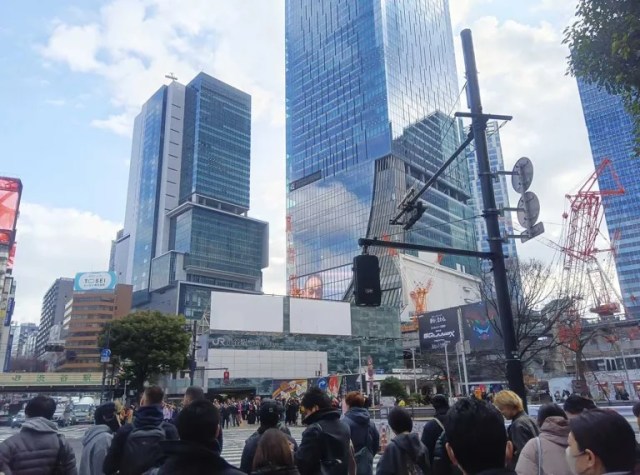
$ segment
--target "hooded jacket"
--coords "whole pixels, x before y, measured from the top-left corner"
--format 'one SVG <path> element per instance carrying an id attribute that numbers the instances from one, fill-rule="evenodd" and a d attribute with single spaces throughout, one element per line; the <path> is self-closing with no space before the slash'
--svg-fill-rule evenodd
<path id="1" fill-rule="evenodd" d="M 412 465 L 417 465 L 422 471 L 426 475 L 430 474 L 430 468 L 427 450 L 420 440 L 419 436 L 414 433 L 403 433 L 395 436 L 388 445 L 378 463 L 376 470 L 376 475 L 407 475 L 411 473 L 408 468 Z"/>
<path id="2" fill-rule="evenodd" d="M 11 473 L 15 475 L 50 475 L 54 470 L 59 463 L 62 473 L 69 475 L 77 475 L 75 454 L 63 435 L 59 434 L 57 424 L 43 417 L 35 417 L 26 419 L 19 433 L 10 437 L 0 444 L 0 465 L 8 467 Z"/>
<path id="3" fill-rule="evenodd" d="M 545 418 L 539 435 L 542 458 L 542 472 L 546 474 L 561 475 L 571 475 L 565 456 L 565 451 L 568 444 L 568 437 L 570 429 L 567 419 L 557 416 Z M 535 438 L 528 441 L 522 450 L 516 466 L 516 472 L 520 475 L 536 475 L 538 472 L 539 460 L 538 455 L 538 445 Z"/>
<path id="4" fill-rule="evenodd" d="M 165 441 L 161 443 L 163 450 L 167 457 L 163 465 L 150 473 L 157 475 L 205 475 L 209 474 L 222 475 L 239 475 L 244 473 L 231 465 L 223 459 L 218 451 L 214 449 L 209 449 L 199 444 L 187 441 L 176 441 Z"/>
<path id="5" fill-rule="evenodd" d="M 313 475 L 321 473 L 321 460 L 339 460 L 339 465 L 343 468 L 342 473 L 347 475 L 351 459 L 350 446 L 350 430 L 348 425 L 340 420 L 340 412 L 331 408 L 327 408 L 319 410 L 305 418 L 303 422 L 309 427 L 303 432 L 300 445 L 294 456 L 296 466 L 302 475 Z"/>
<path id="6" fill-rule="evenodd" d="M 129 461 L 123 459 L 125 445 L 128 437 L 134 429 L 141 429 L 157 427 L 162 427 L 165 433 L 166 440 L 178 440 L 178 436 L 177 429 L 172 424 L 164 422 L 161 407 L 153 405 L 140 407 L 136 413 L 133 423 L 122 426 L 115 434 L 104 462 L 103 469 L 104 473 L 108 475 L 116 473 L 123 467 L 127 465 Z"/>
<path id="7" fill-rule="evenodd" d="M 364 408 L 351 408 L 345 415 L 343 421 L 346 422 L 350 429 L 352 442 L 356 453 L 362 449 L 368 441 L 367 447 L 374 457 L 379 449 L 379 442 L 380 438 L 379 433 L 374 423 L 370 419 L 370 415 L 368 410 Z"/>
<path id="8" fill-rule="evenodd" d="M 240 470 L 247 473 L 251 473 L 253 462 L 261 436 L 267 430 L 271 428 L 262 426 L 245 441 L 245 445 L 242 453 L 241 460 Z M 290 443 L 293 444 L 294 452 L 298 449 L 298 445 L 294 438 L 291 437 L 289 429 L 286 426 L 278 427 L 287 437 Z"/>
<path id="9" fill-rule="evenodd" d="M 82 440 L 83 450 L 78 472 L 79 475 L 92 475 L 102 473 L 104 461 L 107 454 L 113 438 L 113 434 L 110 428 L 106 425 L 101 424 L 89 428 L 85 433 Z"/>

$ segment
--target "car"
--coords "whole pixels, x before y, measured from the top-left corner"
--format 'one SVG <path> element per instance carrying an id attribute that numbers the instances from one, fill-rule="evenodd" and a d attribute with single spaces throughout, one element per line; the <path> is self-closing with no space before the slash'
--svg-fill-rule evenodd
<path id="1" fill-rule="evenodd" d="M 24 410 L 21 410 L 11 418 L 11 428 L 21 427 L 24 422 L 25 422 L 26 418 L 26 416 Z"/>

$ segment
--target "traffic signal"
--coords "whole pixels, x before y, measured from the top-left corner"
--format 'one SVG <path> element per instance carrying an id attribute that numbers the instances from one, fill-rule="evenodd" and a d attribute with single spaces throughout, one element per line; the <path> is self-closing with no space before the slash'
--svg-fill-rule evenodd
<path id="1" fill-rule="evenodd" d="M 223 376 L 223 381 L 226 385 L 227 384 L 229 383 L 230 375 L 229 371 L 224 371 Z"/>
<path id="2" fill-rule="evenodd" d="M 403 230 L 409 230 L 423 215 L 427 208 L 426 202 L 422 200 L 417 200 L 415 204 L 410 208 L 410 213 L 408 218 L 406 222 L 403 226 Z"/>
<path id="3" fill-rule="evenodd" d="M 354 297 L 356 305 L 361 306 L 381 306 L 381 300 L 380 270 L 378 257 L 374 255 L 364 254 L 355 257 L 353 263 L 353 273 Z"/>

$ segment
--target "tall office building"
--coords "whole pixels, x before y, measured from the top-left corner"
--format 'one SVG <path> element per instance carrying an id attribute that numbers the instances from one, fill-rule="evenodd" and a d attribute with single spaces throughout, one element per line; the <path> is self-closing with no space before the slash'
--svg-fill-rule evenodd
<path id="1" fill-rule="evenodd" d="M 471 249 L 475 249 L 468 172 L 464 156 L 458 159 L 423 198 L 429 204 L 426 213 L 409 233 L 389 223 L 405 193 L 412 187 L 419 188 L 453 152 L 461 141 L 456 121 L 449 115 L 456 110 L 459 95 L 452 32 L 447 0 L 417 0 L 409 2 L 389 2 L 382 0 L 324 0 L 320 1 L 286 0 L 287 209 L 287 255 L 289 291 L 292 295 L 336 299 L 346 298 L 350 290 L 353 257 L 360 252 L 357 241 L 361 237 L 377 237 L 398 241 Z M 375 251 L 381 257 L 383 304 L 399 305 L 401 282 L 398 272 L 388 253 Z M 450 267 L 478 270 L 474 259 L 446 256 L 442 263 Z"/>
<path id="2" fill-rule="evenodd" d="M 481 184 L 478 173 L 478 165 L 474 147 L 469 147 L 466 151 L 466 155 L 471 183 L 472 200 L 475 216 L 481 216 L 483 212 L 483 206 Z M 498 123 L 490 120 L 487 124 L 487 145 L 491 170 L 504 170 L 504 164 L 499 129 Z M 499 208 L 510 208 L 506 175 L 500 175 L 497 181 L 494 181 L 494 192 L 496 199 L 496 203 Z M 489 243 L 485 219 L 474 219 L 477 247 L 479 251 L 489 252 Z M 499 223 L 502 236 L 514 234 L 511 212 L 505 212 Z M 517 259 L 516 243 L 514 239 L 510 239 L 502 245 L 504 254 L 508 259 Z M 490 262 L 486 261 L 483 265 L 490 269 Z"/>
<path id="3" fill-rule="evenodd" d="M 625 190 L 624 195 L 603 197 L 603 205 L 609 236 L 618 235 L 616 262 L 617 272 L 624 305 L 629 316 L 640 319 L 640 235 L 638 231 L 640 224 L 640 159 L 634 152 L 633 126 L 631 118 L 625 110 L 620 98 L 609 94 L 595 86 L 578 81 L 579 90 L 594 163 L 596 169 L 606 157 L 612 161 L 613 167 Z M 617 188 L 611 173 L 603 173 L 598 180 L 600 190 L 612 190 Z"/>
<path id="4" fill-rule="evenodd" d="M 65 311 L 65 319 L 63 325 L 65 331 L 64 358 L 57 362 L 56 370 L 67 372 L 98 372 L 102 367 L 100 360 L 100 349 L 98 341 L 105 328 L 110 322 L 124 317 L 130 312 L 132 301 L 132 285 L 116 284 L 117 280 L 114 273 L 79 273 L 75 279 L 73 296 Z"/>
<path id="5" fill-rule="evenodd" d="M 189 318 L 199 318 L 208 309 L 211 289 L 222 289 L 258 293 L 262 292 L 262 269 L 268 265 L 268 224 L 248 217 L 250 183 L 251 96 L 204 73 L 200 73 L 186 87 L 176 81 L 159 89 L 145 104 L 135 121 L 124 231 L 119 232 L 109 264 L 118 275 L 119 282 L 133 285 L 133 305 L 138 308 L 152 308 L 163 311 L 183 314 Z"/>
<path id="6" fill-rule="evenodd" d="M 11 356 L 12 358 L 21 357 L 25 357 L 27 352 L 26 348 L 30 336 L 38 333 L 38 326 L 34 323 L 20 323 L 12 326 L 12 337 Z"/>
<path id="7" fill-rule="evenodd" d="M 70 278 L 58 278 L 48 290 L 43 298 L 40 322 L 38 332 L 36 347 L 36 356 L 41 356 L 45 351 L 45 347 L 49 341 L 50 333 L 53 326 L 62 324 L 64 316 L 65 304 L 72 298 L 74 279 Z"/>

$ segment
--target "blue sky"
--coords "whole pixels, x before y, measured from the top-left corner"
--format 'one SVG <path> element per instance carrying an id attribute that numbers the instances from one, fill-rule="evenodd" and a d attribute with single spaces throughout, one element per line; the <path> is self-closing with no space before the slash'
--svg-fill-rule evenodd
<path id="1" fill-rule="evenodd" d="M 163 75 L 173 71 L 185 84 L 201 69 L 253 95 L 252 148 L 252 216 L 271 222 L 271 266 L 265 273 L 265 291 L 277 293 L 285 292 L 284 175 L 285 146 L 284 83 L 284 0 L 150 0 L 60 1 L 6 0 L 0 5 L 0 102 L 4 110 L 0 117 L 4 156 L 0 161 L 0 174 L 20 177 L 24 184 L 23 206 L 18 226 L 16 321 L 38 321 L 42 295 L 57 276 L 72 276 L 76 271 L 101 270 L 107 267 L 110 242 L 124 217 L 132 119 L 142 103 L 166 80 Z M 533 189 L 540 194 L 544 221 L 559 222 L 565 193 L 574 188 L 592 167 L 575 81 L 564 75 L 566 50 L 561 44 L 562 31 L 572 17 L 575 0 L 450 0 L 456 40 L 461 27 L 473 28 L 486 110 L 515 115 L 515 120 L 501 131 L 507 166 L 523 155 L 531 156 L 538 170 Z M 523 255 L 551 258 L 547 247 L 538 242 L 520 248 Z M 554 238 L 560 231 L 550 224 L 548 237 Z"/>

